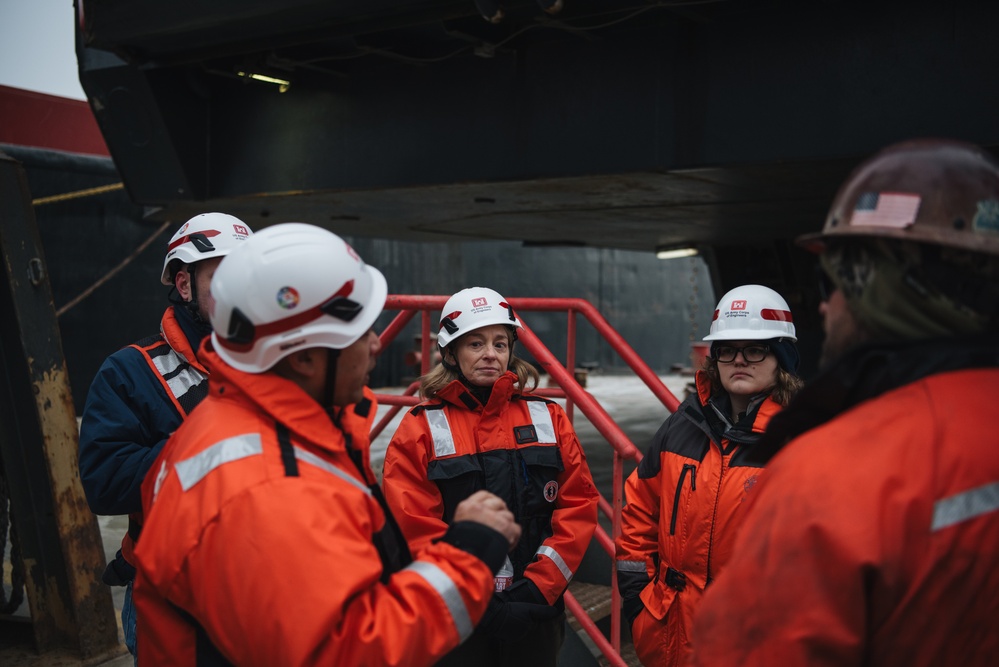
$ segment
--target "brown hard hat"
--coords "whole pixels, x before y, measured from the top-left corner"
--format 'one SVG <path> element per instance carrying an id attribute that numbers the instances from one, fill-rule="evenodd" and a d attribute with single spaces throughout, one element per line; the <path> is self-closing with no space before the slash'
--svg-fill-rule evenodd
<path id="1" fill-rule="evenodd" d="M 895 144 L 884 149 L 859 166 L 838 191 L 821 232 L 800 236 L 796 243 L 814 252 L 821 252 L 827 240 L 838 238 L 891 238 L 961 248 L 999 256 L 999 163 L 982 148 L 965 142 L 937 139 L 918 139 Z"/>

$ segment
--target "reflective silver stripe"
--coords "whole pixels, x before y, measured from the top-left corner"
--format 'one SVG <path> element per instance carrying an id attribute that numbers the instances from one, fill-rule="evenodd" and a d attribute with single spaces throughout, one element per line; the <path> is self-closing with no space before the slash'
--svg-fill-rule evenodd
<path id="1" fill-rule="evenodd" d="M 193 388 L 199 385 L 205 380 L 206 376 L 202 374 L 194 368 L 189 367 L 173 377 L 168 379 L 167 383 L 175 397 L 179 399 L 183 395 Z"/>
<path id="2" fill-rule="evenodd" d="M 241 459 L 250 456 L 262 454 L 261 437 L 259 433 L 250 433 L 237 436 L 218 442 L 195 456 L 178 462 L 175 466 L 183 491 L 187 491 L 208 474 L 223 464 Z"/>
<path id="3" fill-rule="evenodd" d="M 441 597 L 449 611 L 457 631 L 462 642 L 470 636 L 473 630 L 473 625 L 467 608 L 457 587 L 450 577 L 436 565 L 423 561 L 415 561 L 405 568 L 404 571 L 411 571 L 417 574 L 427 581 Z"/>
<path id="4" fill-rule="evenodd" d="M 538 401 L 528 401 L 528 406 L 538 439 L 538 443 L 557 443 L 557 440 L 551 416 L 546 403 Z"/>
<path id="5" fill-rule="evenodd" d="M 197 386 L 203 382 L 207 376 L 191 366 L 172 377 L 168 379 L 165 378 L 183 364 L 187 363 L 185 359 L 172 350 L 166 354 L 150 358 L 160 374 L 166 381 L 174 397 L 178 399 L 185 394 L 192 388 Z"/>
<path id="6" fill-rule="evenodd" d="M 452 455 L 456 453 L 456 445 L 444 410 L 424 410 L 431 432 L 436 457 Z M 527 401 L 529 410 L 539 443 L 549 444 L 558 442 L 552 420 L 546 403 L 537 401 Z"/>
<path id="7" fill-rule="evenodd" d="M 164 354 L 159 355 L 152 358 L 153 363 L 161 375 L 165 376 L 176 370 L 182 364 L 187 361 L 170 348 L 169 351 Z"/>
<path id="8" fill-rule="evenodd" d="M 623 572 L 627 572 L 646 573 L 647 571 L 646 564 L 641 561 L 629 561 L 619 560 L 617 563 L 617 570 Z"/>
<path id="9" fill-rule="evenodd" d="M 218 442 L 197 455 L 179 462 L 175 466 L 183 490 L 187 491 L 208 474 L 223 464 L 262 453 L 261 435 L 256 433 L 237 436 Z M 316 455 L 297 446 L 293 446 L 296 459 L 326 471 L 348 482 L 370 496 L 371 491 L 363 482 Z M 154 498 L 162 482 L 158 477 L 154 491 Z"/>
<path id="10" fill-rule="evenodd" d="M 161 465 L 160 469 L 155 479 L 153 494 L 153 502 L 155 502 L 162 485 L 166 478 L 168 470 L 167 462 L 164 461 Z"/>
<path id="11" fill-rule="evenodd" d="M 295 445 L 294 452 L 297 459 L 333 474 L 350 483 L 367 494 L 371 495 L 370 489 L 363 483 L 351 475 L 332 464 L 322 459 L 316 455 Z"/>
<path id="12" fill-rule="evenodd" d="M 999 482 L 993 482 L 940 500 L 935 503 L 931 530 L 936 531 L 990 512 L 999 511 Z"/>
<path id="13" fill-rule="evenodd" d="M 536 555 L 543 555 L 549 557 L 556 565 L 564 577 L 567 583 L 571 581 L 573 573 L 568 567 L 564 560 L 559 553 L 552 548 L 544 545 L 537 550 Z"/>
<path id="14" fill-rule="evenodd" d="M 431 430 L 431 434 L 433 439 L 435 454 L 438 457 L 452 455 L 456 453 L 456 448 L 449 424 L 443 408 L 436 410 L 425 410 L 424 412 Z"/>

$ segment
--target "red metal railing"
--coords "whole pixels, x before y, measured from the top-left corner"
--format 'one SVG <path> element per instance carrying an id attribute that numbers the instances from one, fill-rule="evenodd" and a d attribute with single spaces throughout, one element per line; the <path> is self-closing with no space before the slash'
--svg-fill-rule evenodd
<path id="1" fill-rule="evenodd" d="M 518 313 L 530 311 L 566 312 L 568 320 L 566 361 L 564 367 L 521 318 L 522 329 L 518 332 L 519 340 L 547 374 L 559 385 L 559 389 L 538 389 L 533 393 L 566 399 L 566 413 L 572 421 L 574 409 L 577 404 L 587 418 L 613 449 L 612 480 L 612 499 L 610 503 L 600 494 L 599 507 L 611 521 L 611 536 L 598 524 L 595 533 L 596 540 L 615 564 L 614 541 L 621 531 L 621 511 L 623 504 L 623 461 L 628 460 L 641 461 L 642 455 L 608 413 L 576 380 L 574 375 L 576 347 L 576 315 L 583 315 L 670 412 L 675 411 L 680 402 L 633 349 L 587 300 L 567 298 L 508 298 L 509 302 Z M 429 372 L 432 348 L 430 314 L 443 308 L 448 296 L 408 295 L 389 295 L 384 309 L 401 311 L 379 336 L 384 348 L 411 322 L 417 312 L 421 312 L 421 375 Z M 570 592 L 565 593 L 566 606 L 611 664 L 617 667 L 627 667 L 620 655 L 620 595 L 618 591 L 616 565 L 612 565 L 611 580 L 611 637 L 609 642 Z M 400 395 L 378 395 L 379 403 L 393 406 L 373 428 L 372 440 L 387 427 L 402 408 L 417 404 L 418 383 L 414 382 Z"/>

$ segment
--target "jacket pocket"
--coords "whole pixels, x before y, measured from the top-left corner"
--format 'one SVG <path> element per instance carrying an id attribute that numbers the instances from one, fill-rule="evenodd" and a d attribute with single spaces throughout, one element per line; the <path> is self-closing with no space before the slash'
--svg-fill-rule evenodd
<path id="1" fill-rule="evenodd" d="M 457 504 L 477 491 L 485 488 L 482 466 L 475 456 L 460 456 L 451 458 L 435 459 L 428 464 L 428 479 L 436 483 L 441 493 L 444 507 L 443 519 L 446 523 L 451 524 Z"/>
<path id="2" fill-rule="evenodd" d="M 521 495 L 522 501 L 521 513 L 525 516 L 550 516 L 556 506 L 559 493 L 558 477 L 564 469 L 560 451 L 557 446 L 532 446 L 516 450 L 520 465 L 517 473 L 520 478 L 516 485 L 522 489 Z"/>
<path id="3" fill-rule="evenodd" d="M 684 484 L 689 474 L 689 484 L 691 492 L 696 491 L 696 466 L 692 464 L 684 464 L 679 477 L 675 491 L 672 512 L 670 520 L 670 526 L 669 535 L 675 534 L 677 520 L 679 515 L 680 503 L 683 491 Z"/>
<path id="4" fill-rule="evenodd" d="M 676 600 L 678 591 L 657 578 L 657 579 L 649 584 L 642 592 L 640 597 L 647 610 L 656 620 L 660 621 L 665 617 L 669 610 Z"/>

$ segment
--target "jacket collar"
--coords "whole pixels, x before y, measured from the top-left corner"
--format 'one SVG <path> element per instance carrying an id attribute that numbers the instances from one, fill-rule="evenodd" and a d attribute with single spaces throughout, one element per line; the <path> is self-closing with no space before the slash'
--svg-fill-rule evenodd
<path id="1" fill-rule="evenodd" d="M 181 306 L 171 305 L 165 311 L 161 321 L 160 331 L 169 346 L 187 362 L 202 372 L 207 373 L 206 369 L 200 360 L 197 353 L 204 337 L 197 327 L 190 312 Z"/>
<path id="2" fill-rule="evenodd" d="M 754 456 L 761 462 L 769 461 L 789 440 L 827 422 L 848 409 L 887 392 L 935 374 L 972 368 L 999 367 L 999 344 L 992 336 L 962 339 L 953 338 L 861 346 L 848 353 L 804 387 L 785 410 L 775 417 Z"/>
<path id="3" fill-rule="evenodd" d="M 209 339 L 202 347 L 201 356 L 210 373 L 209 395 L 250 404 L 277 422 L 284 424 L 289 430 L 315 447 L 333 452 L 342 452 L 346 450 L 346 444 L 343 434 L 323 408 L 298 385 L 271 372 L 257 374 L 240 371 L 226 364 L 214 350 Z"/>
<path id="4" fill-rule="evenodd" d="M 514 394 L 514 385 L 517 380 L 517 375 L 511 371 L 507 371 L 494 382 L 487 405 L 483 406 L 479 399 L 457 378 L 437 392 L 436 398 L 443 401 L 462 408 L 474 411 L 482 411 L 486 409 L 493 411 L 510 400 Z"/>
<path id="5" fill-rule="evenodd" d="M 710 378 L 705 371 L 697 371 L 694 377 L 698 395 L 689 397 L 680 408 L 690 418 L 689 410 L 704 417 L 694 419 L 720 447 L 722 439 L 743 444 L 751 444 L 757 442 L 773 416 L 783 408 L 771 398 L 768 392 L 752 397 L 744 417 L 736 425 L 731 422 L 731 404 L 726 394 L 712 396 Z"/>

